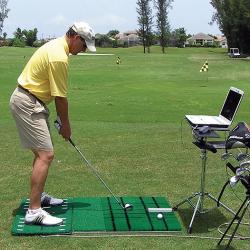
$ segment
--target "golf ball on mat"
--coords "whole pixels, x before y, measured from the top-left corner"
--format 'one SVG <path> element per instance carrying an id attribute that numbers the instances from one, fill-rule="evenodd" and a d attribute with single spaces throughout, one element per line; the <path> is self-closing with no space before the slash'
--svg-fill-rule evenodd
<path id="1" fill-rule="evenodd" d="M 162 213 L 158 213 L 157 216 L 158 219 L 162 219 L 163 218 L 163 214 Z"/>
<path id="2" fill-rule="evenodd" d="M 134 209 L 133 208 L 133 206 L 127 203 L 128 204 L 125 204 L 124 208 L 130 210 Z"/>

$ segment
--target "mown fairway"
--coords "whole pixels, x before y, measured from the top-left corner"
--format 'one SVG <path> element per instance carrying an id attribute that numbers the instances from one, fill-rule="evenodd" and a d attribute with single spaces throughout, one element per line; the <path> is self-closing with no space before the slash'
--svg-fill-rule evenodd
<path id="1" fill-rule="evenodd" d="M 230 85 L 246 91 L 232 128 L 240 121 L 250 122 L 250 60 L 229 59 L 224 49 L 185 49 L 169 48 L 164 56 L 158 47 L 153 47 L 151 54 L 144 55 L 141 47 L 125 49 L 99 49 L 97 53 L 113 53 L 115 56 L 75 56 L 70 58 L 69 82 L 69 98 L 71 123 L 74 141 L 98 170 L 117 196 L 166 196 L 173 205 L 199 189 L 201 165 L 199 150 L 192 145 L 191 129 L 183 119 L 185 114 L 218 114 Z M 0 249 L 150 249 L 224 249 L 216 247 L 218 240 L 212 239 L 165 237 L 146 237 L 70 238 L 12 237 L 10 232 L 13 218 L 12 213 L 19 205 L 21 198 L 28 196 L 32 154 L 21 149 L 17 132 L 8 108 L 9 98 L 16 85 L 17 77 L 34 51 L 30 48 L 0 48 L 0 135 L 1 139 L 0 148 L 1 159 L 0 178 L 1 207 L 0 212 Z M 46 191 L 60 197 L 105 196 L 109 195 L 100 183 L 82 163 L 73 148 L 58 135 L 52 124 L 56 116 L 53 104 L 51 104 L 51 126 L 56 153 L 47 182 Z M 216 227 L 231 220 L 232 215 L 221 208 L 204 215 L 195 220 L 192 236 L 221 238 Z M 207 190 L 217 197 L 223 185 L 228 178 L 224 162 L 220 160 L 221 151 L 216 154 L 208 153 L 206 181 Z M 244 190 L 239 186 L 235 190 L 227 189 L 222 200 L 236 211 L 244 198 Z M 193 210 L 185 203 L 177 213 L 184 230 L 176 236 L 187 236 L 186 231 Z M 234 240 L 232 246 L 236 249 L 248 249 L 250 241 L 240 241 Z M 209 72 L 200 73 L 199 71 L 206 59 L 209 64 Z M 249 227 L 243 227 L 243 234 L 250 235 Z M 117 55 L 123 60 L 121 65 L 116 64 Z M 207 207 L 213 207 L 215 203 L 208 203 Z M 245 219 L 249 222 L 249 212 Z"/>

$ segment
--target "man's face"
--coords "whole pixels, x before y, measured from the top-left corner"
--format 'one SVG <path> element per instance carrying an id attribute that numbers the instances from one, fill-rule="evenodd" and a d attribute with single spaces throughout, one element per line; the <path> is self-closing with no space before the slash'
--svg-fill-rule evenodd
<path id="1" fill-rule="evenodd" d="M 71 53 L 74 55 L 76 55 L 81 52 L 85 52 L 87 48 L 85 41 L 81 36 L 77 35 L 76 35 L 73 40 L 72 45 L 72 49 Z"/>

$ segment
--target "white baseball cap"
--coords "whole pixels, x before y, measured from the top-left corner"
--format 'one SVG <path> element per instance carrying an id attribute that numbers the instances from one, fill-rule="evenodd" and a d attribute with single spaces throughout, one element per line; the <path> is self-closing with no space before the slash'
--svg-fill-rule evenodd
<path id="1" fill-rule="evenodd" d="M 89 25 L 88 23 L 82 22 L 75 22 L 72 27 L 73 30 L 85 40 L 88 50 L 92 52 L 96 52 L 95 43 L 95 34 L 93 30 Z"/>

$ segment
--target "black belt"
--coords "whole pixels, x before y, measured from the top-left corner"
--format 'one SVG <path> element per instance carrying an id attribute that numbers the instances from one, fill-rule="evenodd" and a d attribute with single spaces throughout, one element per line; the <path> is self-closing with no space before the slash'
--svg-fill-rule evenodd
<path id="1" fill-rule="evenodd" d="M 46 106 L 45 103 L 33 94 L 27 89 L 22 86 L 23 85 L 18 84 L 18 87 L 23 90 L 27 93 L 32 96 L 44 106 Z"/>

